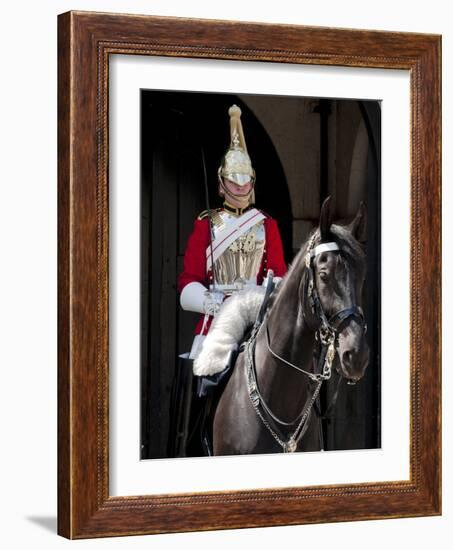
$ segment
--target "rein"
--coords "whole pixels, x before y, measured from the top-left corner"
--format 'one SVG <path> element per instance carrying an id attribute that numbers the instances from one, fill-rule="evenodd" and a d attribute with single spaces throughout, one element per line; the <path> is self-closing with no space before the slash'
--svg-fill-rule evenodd
<path id="1" fill-rule="evenodd" d="M 320 325 L 315 334 L 316 339 L 320 342 L 321 350 L 318 360 L 318 372 L 309 372 L 283 358 L 271 349 L 267 320 L 267 303 L 274 286 L 271 273 L 264 299 L 250 337 L 246 344 L 247 369 L 246 368 L 249 397 L 257 415 L 275 440 L 282 448 L 283 452 L 296 452 L 298 443 L 308 428 L 311 411 L 319 394 L 323 382 L 330 379 L 336 351 L 335 345 L 340 327 L 348 318 L 353 317 L 366 328 L 362 309 L 355 305 L 337 312 L 327 319 L 320 300 L 314 281 L 314 274 L 312 264 L 312 259 L 323 252 L 336 250 L 340 250 L 337 243 L 333 242 L 320 244 L 315 247 L 314 242 L 314 234 L 309 243 L 305 258 L 305 262 L 308 273 L 308 294 L 311 310 L 320 321 Z M 313 393 L 307 400 L 298 416 L 291 422 L 285 422 L 280 419 L 270 410 L 258 388 L 255 360 L 256 339 L 263 324 L 265 324 L 267 350 L 272 356 L 284 364 L 300 372 L 316 383 Z M 293 426 L 297 421 L 297 426 L 289 436 L 285 436 L 277 426 Z M 339 382 L 334 395 L 334 403 L 337 398 L 339 389 Z M 334 404 L 332 402 L 328 409 L 330 411 Z"/>

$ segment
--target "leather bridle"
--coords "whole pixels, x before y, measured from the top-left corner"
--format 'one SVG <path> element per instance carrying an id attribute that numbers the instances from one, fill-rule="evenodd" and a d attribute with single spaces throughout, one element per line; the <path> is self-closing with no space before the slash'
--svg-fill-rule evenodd
<path id="1" fill-rule="evenodd" d="M 346 320 L 353 318 L 366 330 L 366 325 L 362 309 L 356 305 L 337 311 L 329 318 L 325 315 L 315 283 L 313 265 L 313 260 L 317 255 L 327 251 L 340 251 L 338 244 L 334 242 L 324 243 L 314 246 L 315 235 L 313 235 L 308 245 L 305 260 L 308 275 L 307 290 L 310 309 L 319 323 L 315 336 L 321 347 L 317 363 L 317 372 L 309 372 L 283 358 L 271 349 L 268 327 L 266 322 L 268 300 L 273 288 L 272 273 L 268 284 L 264 300 L 250 337 L 246 344 L 246 367 L 248 390 L 251 401 L 256 413 L 272 436 L 282 448 L 283 452 L 295 452 L 298 444 L 308 427 L 311 410 L 319 394 L 323 381 L 330 379 L 336 351 L 336 343 L 339 330 Z M 267 347 L 272 356 L 284 364 L 304 374 L 311 380 L 315 382 L 316 386 L 311 396 L 309 396 L 301 412 L 292 422 L 285 422 L 278 418 L 270 409 L 259 390 L 256 373 L 255 352 L 256 340 L 259 330 L 265 324 Z M 297 426 L 288 438 L 280 431 L 280 426 L 293 426 L 297 421 Z M 338 395 L 339 385 L 338 383 L 333 400 L 335 402 Z"/>

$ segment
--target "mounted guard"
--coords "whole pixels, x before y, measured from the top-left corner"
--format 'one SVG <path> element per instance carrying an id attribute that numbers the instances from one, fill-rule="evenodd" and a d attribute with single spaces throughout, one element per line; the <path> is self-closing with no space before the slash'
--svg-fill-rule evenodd
<path id="1" fill-rule="evenodd" d="M 196 219 L 185 250 L 184 268 L 178 279 L 181 306 L 184 310 L 200 313 L 201 317 L 195 329 L 195 336 L 191 350 L 182 359 L 177 387 L 173 401 L 174 409 L 179 411 L 174 422 L 175 456 L 185 456 L 190 427 L 188 418 L 191 406 L 192 373 L 196 375 L 197 395 L 205 395 L 222 377 L 222 365 L 218 366 L 218 379 L 205 375 L 202 362 L 196 361 L 194 373 L 191 363 L 201 354 L 204 340 L 210 329 L 212 321 L 225 300 L 241 291 L 247 311 L 238 322 L 244 325 L 253 324 L 256 316 L 257 304 L 261 303 L 264 292 L 261 287 L 266 285 L 268 273 L 272 272 L 277 282 L 287 272 L 280 235 L 276 220 L 254 207 L 256 174 L 246 147 L 239 106 L 233 105 L 228 111 L 230 119 L 230 144 L 223 157 L 217 173 L 219 194 L 223 199 L 223 207 L 204 210 Z M 209 445 L 205 440 L 204 451 L 209 454 Z M 242 335 L 240 330 L 237 335 L 238 340 Z M 235 343 L 229 342 L 233 348 Z"/>

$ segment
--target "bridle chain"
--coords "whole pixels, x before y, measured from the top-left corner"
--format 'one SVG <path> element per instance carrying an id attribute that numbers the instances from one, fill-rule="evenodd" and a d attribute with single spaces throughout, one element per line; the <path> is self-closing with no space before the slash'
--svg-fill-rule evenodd
<path id="1" fill-rule="evenodd" d="M 363 313 L 358 306 L 344 309 L 336 313 L 328 320 L 323 310 L 314 282 L 313 269 L 311 263 L 314 257 L 326 251 L 341 250 L 336 242 L 322 243 L 314 247 L 315 235 L 313 235 L 308 245 L 305 257 L 305 263 L 309 273 L 308 292 L 313 312 L 320 318 L 321 326 L 318 332 L 322 350 L 320 357 L 320 364 L 322 361 L 322 372 L 317 374 L 305 370 L 277 354 L 271 347 L 266 313 L 261 323 L 253 329 L 251 336 L 246 345 L 248 362 L 247 369 L 247 380 L 250 399 L 257 415 L 272 436 L 282 448 L 284 452 L 292 452 L 296 451 L 298 443 L 306 431 L 311 410 L 319 394 L 323 381 L 330 379 L 336 351 L 335 344 L 338 329 L 345 319 L 351 316 L 359 317 L 363 324 Z M 315 390 L 293 422 L 285 422 L 276 417 L 272 412 L 259 391 L 254 365 L 254 349 L 257 336 L 263 324 L 265 324 L 267 349 L 274 358 L 305 375 L 311 380 L 317 383 Z M 268 415 L 278 424 L 287 426 L 292 425 L 299 420 L 298 425 L 286 442 L 277 434 L 259 408 L 260 404 Z"/>

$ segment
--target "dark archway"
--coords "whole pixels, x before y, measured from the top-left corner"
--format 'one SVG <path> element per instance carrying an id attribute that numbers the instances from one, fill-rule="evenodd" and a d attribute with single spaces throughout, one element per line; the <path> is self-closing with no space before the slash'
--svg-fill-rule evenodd
<path id="1" fill-rule="evenodd" d="M 229 124 L 228 109 L 234 102 L 241 107 L 247 147 L 257 174 L 256 205 L 277 219 L 280 227 L 287 262 L 292 256 L 291 204 L 284 172 L 272 141 L 255 115 L 236 95 L 141 90 L 141 163 L 142 171 L 141 194 L 141 417 L 141 458 L 159 458 L 168 456 L 168 442 L 171 390 L 177 362 L 177 354 L 190 349 L 197 316 L 180 310 L 176 287 L 177 274 L 181 271 L 185 246 L 195 218 L 206 206 L 202 157 L 202 148 L 206 161 L 210 207 L 220 206 L 221 202 L 217 194 L 217 171 L 221 158 L 229 143 Z"/>

